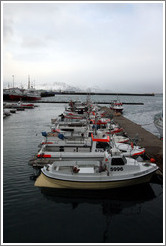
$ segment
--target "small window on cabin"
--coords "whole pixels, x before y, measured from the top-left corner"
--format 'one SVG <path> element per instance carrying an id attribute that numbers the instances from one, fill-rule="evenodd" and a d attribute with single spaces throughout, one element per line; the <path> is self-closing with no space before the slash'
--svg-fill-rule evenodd
<path id="1" fill-rule="evenodd" d="M 96 148 L 103 148 L 105 150 L 109 148 L 109 144 L 106 142 L 97 142 L 96 144 Z"/>
<path id="2" fill-rule="evenodd" d="M 64 147 L 62 146 L 60 146 L 59 149 L 60 152 L 64 152 Z"/>
<path id="3" fill-rule="evenodd" d="M 112 158 L 112 163 L 110 164 L 115 165 L 124 165 L 125 164 L 123 159 L 121 158 Z"/>
<path id="4" fill-rule="evenodd" d="M 102 124 L 100 128 L 105 129 L 106 128 L 106 124 L 103 124 L 103 126 Z"/>

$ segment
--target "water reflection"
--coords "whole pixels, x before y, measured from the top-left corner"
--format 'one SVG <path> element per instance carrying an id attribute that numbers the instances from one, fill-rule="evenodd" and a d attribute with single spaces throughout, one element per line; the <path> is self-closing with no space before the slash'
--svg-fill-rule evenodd
<path id="1" fill-rule="evenodd" d="M 84 203 L 95 204 L 101 204 L 103 208 L 103 214 L 117 214 L 122 212 L 124 208 L 129 207 L 135 206 L 137 204 L 141 204 L 145 202 L 145 201 L 149 201 L 155 198 L 156 197 L 154 192 L 150 184 L 145 184 L 143 185 L 142 185 L 130 187 L 118 189 L 106 190 L 75 190 L 47 188 L 39 188 L 41 189 L 41 193 L 47 198 L 45 199 L 51 200 L 57 203 L 72 204 L 73 209 L 77 208 L 80 204 Z"/>
<path id="2" fill-rule="evenodd" d="M 102 242 L 109 242 L 109 238 L 111 237 L 112 231 L 112 221 L 114 216 L 121 215 L 121 219 L 127 216 L 134 216 L 139 214 L 140 215 L 142 211 L 142 207 L 145 202 L 150 201 L 156 198 L 155 193 L 150 184 L 145 184 L 137 186 L 119 189 L 99 191 L 81 190 L 66 190 L 62 189 L 40 188 L 41 192 L 45 198 L 59 204 L 70 204 L 73 210 L 77 210 L 83 204 L 90 205 L 94 204 L 101 206 L 101 212 L 104 217 L 102 218 L 105 220 L 104 227 L 102 231 Z M 116 231 L 113 235 L 115 236 Z"/>

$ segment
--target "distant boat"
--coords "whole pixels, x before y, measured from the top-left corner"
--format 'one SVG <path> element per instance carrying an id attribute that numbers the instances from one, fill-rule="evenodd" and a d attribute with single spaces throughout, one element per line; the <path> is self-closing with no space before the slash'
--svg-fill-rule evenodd
<path id="1" fill-rule="evenodd" d="M 41 93 L 41 97 L 50 97 L 55 96 L 56 92 L 50 91 L 42 91 Z"/>
<path id="2" fill-rule="evenodd" d="M 122 102 L 121 102 L 118 100 L 114 100 L 110 102 L 112 103 L 111 104 L 110 108 L 116 112 L 118 112 L 122 113 L 123 109 L 123 106 Z"/>
<path id="3" fill-rule="evenodd" d="M 10 100 L 10 95 L 9 97 L 10 91 L 9 89 L 3 89 L 3 100 Z"/>
<path id="4" fill-rule="evenodd" d="M 158 131 L 160 135 L 160 138 L 163 138 L 163 113 L 162 112 L 157 114 L 154 116 L 154 124 Z"/>
<path id="5" fill-rule="evenodd" d="M 10 110 L 6 109 L 3 109 L 3 118 L 7 117 L 5 116 L 10 116 L 11 115 Z"/>
<path id="6" fill-rule="evenodd" d="M 30 103 L 22 103 L 22 101 L 17 102 L 19 103 L 13 103 L 8 105 L 12 108 L 16 108 L 16 109 L 20 108 L 27 109 L 33 109 L 35 107 L 34 104 Z"/>
<path id="7" fill-rule="evenodd" d="M 33 101 L 40 100 L 41 98 L 40 94 L 34 89 L 27 89 L 13 88 L 9 88 L 11 89 L 6 89 L 4 92 L 4 99 L 6 99 L 14 101 L 20 101 L 18 100 L 27 101 Z"/>

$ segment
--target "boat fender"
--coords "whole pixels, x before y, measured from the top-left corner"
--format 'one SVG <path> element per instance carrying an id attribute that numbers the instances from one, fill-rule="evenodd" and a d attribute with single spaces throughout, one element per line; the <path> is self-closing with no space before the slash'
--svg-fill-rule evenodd
<path id="1" fill-rule="evenodd" d="M 47 137 L 47 132 L 43 131 L 45 132 L 42 132 L 42 136 Z"/>
<path id="2" fill-rule="evenodd" d="M 156 161 L 154 158 L 150 158 L 150 162 L 153 163 L 157 162 Z"/>
<path id="3" fill-rule="evenodd" d="M 133 142 L 131 142 L 131 143 L 131 147 L 133 150 L 134 146 Z"/>
<path id="4" fill-rule="evenodd" d="M 64 135 L 60 133 L 59 132 L 58 137 L 59 139 L 64 140 Z"/>
<path id="5" fill-rule="evenodd" d="M 77 173 L 81 170 L 79 169 L 75 166 L 73 166 L 73 172 L 75 173 Z"/>
<path id="6" fill-rule="evenodd" d="M 99 173 L 100 173 L 106 170 L 106 165 L 104 165 L 106 164 L 99 166 Z"/>

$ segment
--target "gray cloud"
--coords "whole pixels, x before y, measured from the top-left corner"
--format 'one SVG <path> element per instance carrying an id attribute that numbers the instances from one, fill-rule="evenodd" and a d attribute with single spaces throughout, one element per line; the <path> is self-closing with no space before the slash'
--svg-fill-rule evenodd
<path id="1" fill-rule="evenodd" d="M 4 80 L 9 80 L 13 71 L 17 74 L 17 78 L 21 80 L 25 77 L 24 73 L 35 74 L 41 84 L 47 80 L 50 84 L 56 81 L 68 81 L 80 87 L 84 84 L 88 87 L 99 87 L 112 90 L 146 90 L 162 90 L 163 44 L 163 28 L 162 3 L 68 3 L 24 3 L 19 3 L 6 3 L 4 6 L 4 38 L 5 42 L 4 57 Z M 155 86 L 157 81 L 158 87 Z"/>
<path id="2" fill-rule="evenodd" d="M 3 23 L 3 34 L 4 42 L 8 42 L 11 38 L 13 35 L 13 24 L 14 24 L 12 19 L 10 19 L 4 18 Z"/>
<path id="3" fill-rule="evenodd" d="M 45 41 L 40 39 L 41 38 L 33 37 L 29 38 L 29 36 L 25 36 L 27 37 L 24 37 L 22 41 L 21 46 L 24 48 L 41 49 L 39 48 L 44 47 L 46 46 L 46 42 Z"/>

